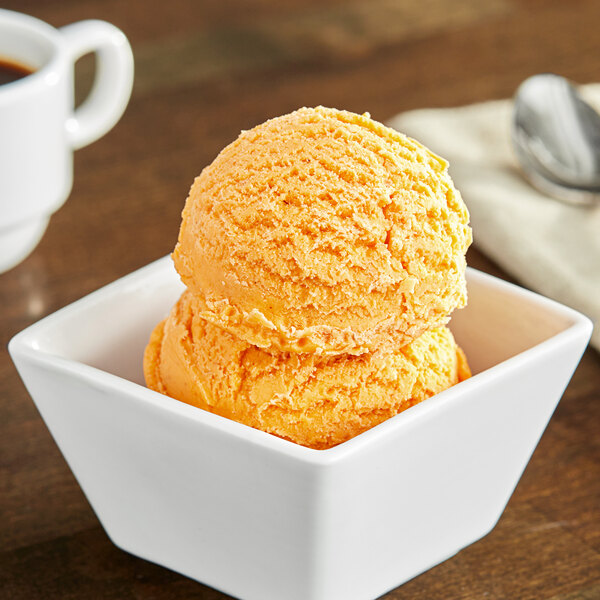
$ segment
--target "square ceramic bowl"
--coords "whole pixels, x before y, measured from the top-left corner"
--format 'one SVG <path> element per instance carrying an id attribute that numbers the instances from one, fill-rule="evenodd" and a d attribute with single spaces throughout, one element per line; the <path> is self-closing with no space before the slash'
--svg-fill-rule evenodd
<path id="1" fill-rule="evenodd" d="M 363 600 L 377 597 L 440 562 L 487 534 L 498 520 L 587 344 L 592 329 L 588 319 L 568 308 L 474 270 L 468 271 L 469 305 L 453 317 L 451 327 L 470 360 L 475 376 L 337 447 L 322 451 L 305 448 L 158 394 L 143 386 L 142 354 L 152 328 L 166 314 L 183 289 L 168 256 L 76 302 L 21 332 L 9 344 L 11 355 L 42 416 L 110 538 L 120 548 L 245 600 Z"/>

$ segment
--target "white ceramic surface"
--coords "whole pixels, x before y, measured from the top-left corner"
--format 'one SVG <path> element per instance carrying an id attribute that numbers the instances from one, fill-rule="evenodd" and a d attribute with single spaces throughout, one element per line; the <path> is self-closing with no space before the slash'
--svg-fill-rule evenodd
<path id="1" fill-rule="evenodd" d="M 589 339 L 592 324 L 586 317 L 544 298 L 470 269 L 468 307 L 456 313 L 451 326 L 474 368 L 475 376 L 337 447 L 323 451 L 308 449 L 171 399 L 142 387 L 142 353 L 152 328 L 167 312 L 183 288 L 167 257 L 55 313 L 17 335 L 8 348 L 37 407 L 112 541 L 123 549 L 246 600 L 362 600 L 375 598 L 440 562 L 487 534 L 501 515 Z"/>
<path id="2" fill-rule="evenodd" d="M 21 261 L 35 246 L 43 234 L 50 215 L 60 207 L 69 195 L 72 184 L 72 151 L 98 139 L 118 121 L 128 102 L 133 82 L 133 57 L 128 41 L 120 30 L 106 22 L 93 20 L 74 23 L 58 30 L 35 18 L 16 12 L 0 9 L 0 57 L 18 62 L 35 69 L 34 73 L 22 79 L 0 86 L 0 274 Z M 75 60 L 89 52 L 97 53 L 97 75 L 91 93 L 77 110 L 73 109 L 73 72 Z"/>

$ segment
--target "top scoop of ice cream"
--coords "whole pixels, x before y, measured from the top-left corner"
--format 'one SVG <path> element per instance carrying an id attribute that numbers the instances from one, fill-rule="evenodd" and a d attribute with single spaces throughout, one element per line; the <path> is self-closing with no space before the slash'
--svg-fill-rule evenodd
<path id="1" fill-rule="evenodd" d="M 425 331 L 447 323 L 450 312 L 466 303 L 465 252 L 471 240 L 467 209 L 448 175 L 446 162 L 415 141 L 362 115 L 320 107 L 304 108 L 245 131 L 196 178 L 184 208 L 179 239 L 172 258 L 183 281 L 198 299 L 202 318 L 259 347 L 274 350 L 336 354 L 354 354 L 402 347 Z"/>

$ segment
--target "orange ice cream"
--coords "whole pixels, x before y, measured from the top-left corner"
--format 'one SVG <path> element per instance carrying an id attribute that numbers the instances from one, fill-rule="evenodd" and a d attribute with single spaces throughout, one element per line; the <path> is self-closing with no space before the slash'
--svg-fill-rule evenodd
<path id="1" fill-rule="evenodd" d="M 168 318 L 155 328 L 144 356 L 144 372 L 149 387 L 179 400 L 311 448 L 325 449 L 345 441 L 470 376 L 466 361 L 447 327 L 440 327 L 426 332 L 411 343 L 392 352 L 375 351 L 357 356 L 348 354 L 329 356 L 315 353 L 275 352 L 261 349 L 204 319 L 193 295 L 187 290 L 173 308 Z"/>
<path id="2" fill-rule="evenodd" d="M 154 329 L 144 356 L 144 372 L 148 387 L 184 402 L 308 447 L 322 450 L 337 445 L 470 376 L 466 358 L 445 326 L 453 310 L 466 304 L 465 253 L 471 239 L 467 211 L 447 172 L 447 163 L 416 142 L 362 115 L 320 107 L 304 108 L 241 133 L 195 180 L 184 208 L 178 242 L 173 255 L 175 266 L 187 288 L 167 318 Z"/>
<path id="3" fill-rule="evenodd" d="M 465 252 L 471 240 L 467 211 L 447 172 L 447 163 L 417 142 L 362 115 L 320 107 L 304 108 L 244 132 L 217 157 L 195 180 L 184 208 L 179 240 L 172 257 L 183 281 L 196 297 L 200 317 L 259 348 L 289 352 L 357 355 L 373 351 L 395 352 L 425 332 L 446 324 L 452 311 L 466 303 Z"/>

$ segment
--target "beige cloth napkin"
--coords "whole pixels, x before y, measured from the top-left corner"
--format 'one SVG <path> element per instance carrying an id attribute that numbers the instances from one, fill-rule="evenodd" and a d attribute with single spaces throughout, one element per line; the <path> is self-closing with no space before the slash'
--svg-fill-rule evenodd
<path id="1" fill-rule="evenodd" d="M 500 100 L 456 108 L 415 110 L 398 115 L 387 124 L 423 143 L 450 163 L 450 174 L 469 208 L 475 241 L 478 247 L 525 286 L 574 308 L 590 317 L 595 325 L 591 344 L 600 351 L 600 205 L 591 208 L 566 205 L 545 196 L 530 186 L 521 175 L 511 146 L 510 133 L 512 114 L 512 100 Z M 587 100 L 600 110 L 600 84 L 583 86 L 582 91 Z"/>

